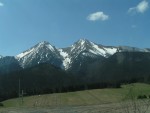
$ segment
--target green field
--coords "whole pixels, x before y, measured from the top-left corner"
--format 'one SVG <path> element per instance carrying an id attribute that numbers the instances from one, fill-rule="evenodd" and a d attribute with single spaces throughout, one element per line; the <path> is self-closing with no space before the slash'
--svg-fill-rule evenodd
<path id="1" fill-rule="evenodd" d="M 5 108 L 6 107 L 17 107 L 21 106 L 28 107 L 56 107 L 75 106 L 79 106 L 96 105 L 100 105 L 105 104 L 116 103 L 120 102 L 124 99 L 126 99 L 130 96 L 127 96 L 131 93 L 136 97 L 139 95 L 150 95 L 150 85 L 146 84 L 139 83 L 135 83 L 135 84 L 124 85 L 123 84 L 121 88 L 109 88 L 101 89 L 87 90 L 74 92 L 62 93 L 58 93 L 42 95 L 38 95 L 34 96 L 24 97 L 22 102 L 22 98 L 20 98 L 10 99 L 3 102 Z"/>

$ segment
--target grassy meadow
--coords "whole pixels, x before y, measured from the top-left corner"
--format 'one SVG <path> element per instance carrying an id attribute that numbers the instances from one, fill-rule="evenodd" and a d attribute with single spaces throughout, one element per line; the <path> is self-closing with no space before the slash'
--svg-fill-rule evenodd
<path id="1" fill-rule="evenodd" d="M 16 98 L 7 100 L 3 102 L 5 108 L 6 107 L 17 107 L 21 106 L 28 107 L 57 107 L 74 106 L 79 106 L 96 105 L 100 105 L 104 104 L 117 103 L 122 101 L 125 99 L 127 100 L 131 97 L 129 96 L 131 93 L 136 97 L 138 97 L 140 95 L 145 95 L 149 96 L 150 94 L 150 85 L 141 83 L 136 83 L 134 84 L 122 85 L 122 87 L 120 88 L 113 88 L 97 89 L 80 91 L 64 93 L 57 93 L 41 95 L 30 96 L 22 98 Z"/>

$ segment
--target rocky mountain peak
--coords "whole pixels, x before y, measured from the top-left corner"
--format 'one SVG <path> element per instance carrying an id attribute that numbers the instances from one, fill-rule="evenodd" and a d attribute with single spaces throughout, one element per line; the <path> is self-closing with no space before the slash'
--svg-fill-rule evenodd
<path id="1" fill-rule="evenodd" d="M 31 48 L 16 56 L 16 58 L 20 63 L 22 67 L 28 67 L 28 65 L 30 66 L 39 64 L 40 63 L 46 63 L 46 62 L 56 65 L 54 64 L 58 65 L 59 63 L 59 66 L 61 62 L 59 53 L 57 49 L 48 42 L 46 41 L 42 41 L 44 42 L 41 42 L 37 44 Z"/>

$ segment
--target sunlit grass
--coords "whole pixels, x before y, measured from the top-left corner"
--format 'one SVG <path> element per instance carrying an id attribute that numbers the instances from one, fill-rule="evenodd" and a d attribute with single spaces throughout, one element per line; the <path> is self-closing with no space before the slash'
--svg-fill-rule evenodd
<path id="1" fill-rule="evenodd" d="M 16 107 L 20 106 L 31 107 L 54 107 L 69 106 L 88 105 L 96 105 L 101 104 L 114 103 L 122 101 L 123 98 L 125 98 L 131 88 L 133 89 L 132 92 L 135 96 L 141 95 L 142 94 L 146 95 L 150 95 L 150 85 L 141 83 L 137 83 L 133 84 L 123 85 L 122 86 L 121 88 L 113 88 L 97 89 L 80 91 L 74 92 L 62 93 L 52 94 L 40 95 L 25 97 L 23 98 L 23 102 L 21 98 L 19 100 L 19 98 L 7 100 L 3 102 L 5 107 Z"/>

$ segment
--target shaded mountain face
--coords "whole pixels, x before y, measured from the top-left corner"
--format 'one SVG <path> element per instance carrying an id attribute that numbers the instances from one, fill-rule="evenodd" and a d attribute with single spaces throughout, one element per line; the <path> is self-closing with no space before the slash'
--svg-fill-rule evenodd
<path id="1" fill-rule="evenodd" d="M 118 52 L 113 55 L 107 58 L 103 57 L 103 56 L 92 59 L 92 57 L 91 56 L 84 58 L 82 54 L 80 55 L 79 53 L 78 59 L 82 60 L 83 65 L 79 66 L 74 66 L 75 64 L 78 65 L 78 60 L 73 62 L 75 62 L 75 63 L 71 69 L 71 73 L 69 73 L 62 69 L 47 63 L 39 64 L 35 66 L 18 71 L 13 72 L 8 74 L 5 74 L 5 76 L 0 76 L 0 100 L 17 97 L 18 95 L 18 82 L 20 79 L 21 83 L 21 88 L 29 95 L 41 94 L 59 92 L 77 91 L 87 89 L 101 88 L 112 87 L 119 87 L 121 83 L 139 82 L 143 82 L 150 83 L 150 53 L 146 52 Z M 0 59 L 0 64 L 4 63 L 5 65 L 7 61 L 7 63 L 10 69 L 15 65 L 11 65 L 10 61 L 11 62 L 17 63 L 14 57 L 5 57 L 3 61 L 3 63 Z"/>
<path id="2" fill-rule="evenodd" d="M 106 59 L 102 61 L 104 62 L 98 62 L 90 67 L 88 67 L 88 72 L 87 76 L 89 76 L 91 80 L 96 81 L 109 81 L 113 82 L 122 81 L 129 81 L 133 82 L 138 81 L 146 82 L 150 81 L 150 53 L 146 52 L 119 52 Z"/>
<path id="3" fill-rule="evenodd" d="M 1 57 L 0 60 L 0 74 L 4 74 L 15 71 L 22 69 L 20 65 L 19 64 L 18 60 L 15 59 L 15 57 L 6 56 L 8 57 Z"/>
<path id="4" fill-rule="evenodd" d="M 33 95 L 49 93 L 53 93 L 57 91 L 57 92 L 64 88 L 71 86 L 74 82 L 74 78 L 65 72 L 65 71 L 50 64 L 41 64 L 28 68 L 18 71 L 12 72 L 3 76 L 0 76 L 0 101 L 3 100 L 10 98 L 18 97 L 18 83 L 20 79 L 20 88 L 24 90 L 27 96 L 28 95 Z"/>

